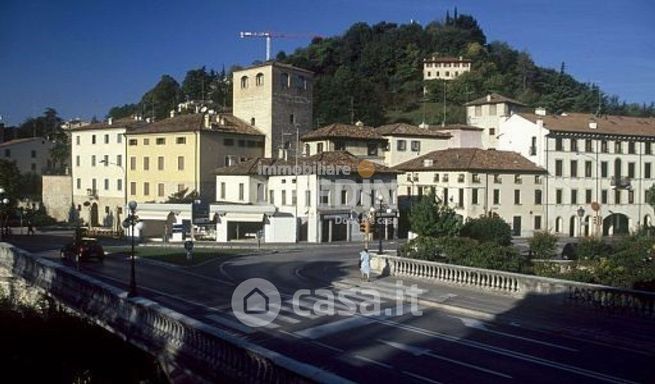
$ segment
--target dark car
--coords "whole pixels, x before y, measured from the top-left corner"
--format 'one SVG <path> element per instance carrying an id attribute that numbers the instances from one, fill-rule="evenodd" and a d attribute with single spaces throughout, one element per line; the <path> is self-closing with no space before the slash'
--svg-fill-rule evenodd
<path id="1" fill-rule="evenodd" d="M 61 259 L 76 260 L 79 256 L 79 261 L 95 258 L 102 262 L 105 256 L 104 250 L 100 244 L 94 239 L 82 239 L 82 240 L 70 243 L 61 248 L 60 255 Z"/>

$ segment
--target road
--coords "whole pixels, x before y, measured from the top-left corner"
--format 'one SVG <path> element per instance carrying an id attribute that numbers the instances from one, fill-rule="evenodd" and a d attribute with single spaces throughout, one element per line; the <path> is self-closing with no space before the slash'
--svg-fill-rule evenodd
<path id="1" fill-rule="evenodd" d="M 306 363 L 319 367 L 356 382 L 378 381 L 404 383 L 642 383 L 654 383 L 655 332 L 652 326 L 619 318 L 602 318 L 578 314 L 574 323 L 564 323 L 563 329 L 545 330 L 534 326 L 540 319 L 530 316 L 526 310 L 544 304 L 539 302 L 509 301 L 505 298 L 457 288 L 421 284 L 420 293 L 425 295 L 439 293 L 444 302 L 459 300 L 514 315 L 515 322 L 487 321 L 431 307 L 420 307 L 422 315 L 416 316 L 408 312 L 408 302 L 403 306 L 386 297 L 380 299 L 381 315 L 334 315 L 317 305 L 325 295 L 315 291 L 323 287 L 337 296 L 356 284 L 384 292 L 393 293 L 397 283 L 391 279 L 375 279 L 369 283 L 360 283 L 357 273 L 357 246 L 341 245 L 328 247 L 313 247 L 303 251 L 289 250 L 274 254 L 229 257 L 192 268 L 175 267 L 139 259 L 137 265 L 137 279 L 140 294 L 199 320 Z M 266 327 L 250 327 L 238 321 L 231 312 L 231 297 L 236 285 L 255 276 L 273 282 L 281 295 L 280 315 Z M 81 264 L 81 271 L 126 289 L 130 262 L 123 256 L 108 256 L 103 263 L 91 262 Z M 15 238 L 17 245 L 49 258 L 56 258 L 59 239 L 53 237 L 26 240 Z M 290 298 L 300 288 L 312 291 L 295 302 L 304 312 L 295 310 Z M 372 298 L 361 293 L 349 296 L 358 305 L 367 306 Z M 613 336 L 619 337 L 624 343 L 613 343 Z"/>

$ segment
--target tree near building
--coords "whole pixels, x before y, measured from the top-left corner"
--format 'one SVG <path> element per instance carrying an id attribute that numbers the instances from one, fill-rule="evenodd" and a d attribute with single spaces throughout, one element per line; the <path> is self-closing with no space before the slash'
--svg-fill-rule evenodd
<path id="1" fill-rule="evenodd" d="M 412 230 L 420 236 L 431 237 L 458 236 L 461 226 L 461 218 L 456 214 L 454 210 L 446 205 L 438 204 L 434 193 L 431 192 L 427 195 L 423 196 L 419 202 L 412 207 L 410 214 L 410 222 Z"/>

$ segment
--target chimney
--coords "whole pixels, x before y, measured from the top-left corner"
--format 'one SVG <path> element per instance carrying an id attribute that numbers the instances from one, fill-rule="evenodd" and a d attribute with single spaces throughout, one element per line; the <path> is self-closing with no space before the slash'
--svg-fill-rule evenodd
<path id="1" fill-rule="evenodd" d="M 365 124 L 361 121 L 357 121 L 355 124 L 355 126 L 359 127 L 363 127 L 364 125 Z"/>
<path id="2" fill-rule="evenodd" d="M 539 107 L 535 109 L 535 114 L 538 116 L 546 116 L 547 111 L 546 110 L 546 109 L 542 107 Z"/>
<path id="3" fill-rule="evenodd" d="M 204 127 L 206 128 L 210 128 L 210 115 L 208 114 L 204 114 Z"/>
<path id="4" fill-rule="evenodd" d="M 597 129 L 597 122 L 594 120 L 590 120 L 588 124 L 589 128 L 592 129 Z"/>
<path id="5" fill-rule="evenodd" d="M 434 162 L 433 163 L 433 159 L 424 159 L 423 162 L 423 166 L 425 167 L 429 167 L 433 166 Z"/>
<path id="6" fill-rule="evenodd" d="M 542 128 L 543 126 L 544 128 L 544 123 L 543 119 L 537 119 L 536 123 L 538 127 Z"/>
<path id="7" fill-rule="evenodd" d="M 492 98 L 491 94 L 487 94 L 486 99 L 487 102 L 491 102 Z"/>
<path id="8" fill-rule="evenodd" d="M 114 118 L 110 117 L 108 119 L 108 125 L 112 125 L 113 121 L 113 119 Z"/>
<path id="9" fill-rule="evenodd" d="M 427 123 L 423 122 L 417 127 L 424 129 L 430 128 L 429 127 L 429 125 Z"/>
<path id="10" fill-rule="evenodd" d="M 459 61 L 462 61 L 463 59 L 463 57 L 461 56 L 459 56 Z"/>
<path id="11" fill-rule="evenodd" d="M 150 123 L 151 122 L 151 118 L 149 117 L 148 117 L 145 119 L 146 123 Z"/>
<path id="12" fill-rule="evenodd" d="M 170 118 L 174 118 L 175 116 L 175 111 L 174 109 L 170 111 Z"/>

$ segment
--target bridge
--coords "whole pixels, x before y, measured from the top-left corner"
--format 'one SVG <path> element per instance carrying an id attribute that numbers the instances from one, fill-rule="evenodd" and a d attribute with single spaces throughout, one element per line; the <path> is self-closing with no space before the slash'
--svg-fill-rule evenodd
<path id="1" fill-rule="evenodd" d="M 54 259 L 52 252 L 30 253 L 3 243 L 0 247 L 0 267 L 4 289 L 25 300 L 44 294 L 159 358 L 173 382 L 364 382 L 383 376 L 387 382 L 440 383 L 491 382 L 571 382 L 647 383 L 655 381 L 655 371 L 650 367 L 655 353 L 655 294 L 601 286 L 380 255 L 373 258 L 374 279 L 370 282 L 359 281 L 353 251 L 342 246 L 298 250 L 262 255 L 232 257 L 191 268 L 173 266 L 138 260 L 139 297 L 127 298 L 128 262 L 123 258 L 107 258 L 104 263 L 84 263 L 79 271 Z M 239 322 L 230 309 L 233 288 L 250 277 L 266 278 L 275 284 L 281 295 L 278 317 L 261 328 Z M 351 300 L 358 305 L 365 305 L 364 289 L 376 290 L 381 307 L 379 314 L 340 315 L 319 307 L 321 294 L 351 292 Z M 409 312 L 410 301 L 397 302 L 399 280 L 404 284 L 400 289 L 410 297 L 410 289 L 416 294 L 420 316 Z M 295 303 L 305 311 L 297 311 L 291 300 L 300 287 L 309 291 Z"/>

